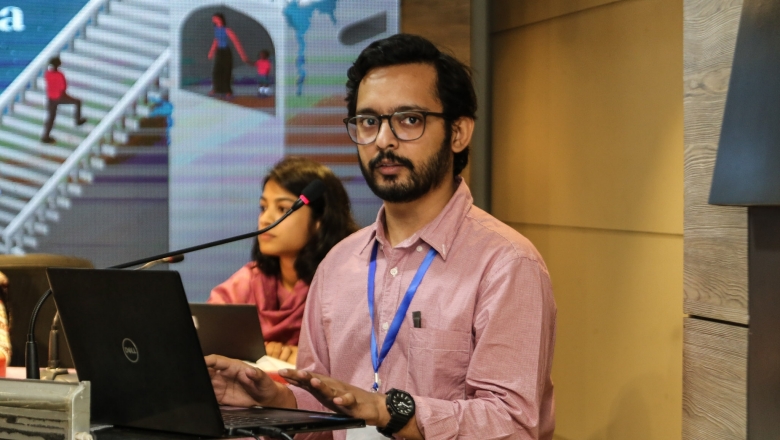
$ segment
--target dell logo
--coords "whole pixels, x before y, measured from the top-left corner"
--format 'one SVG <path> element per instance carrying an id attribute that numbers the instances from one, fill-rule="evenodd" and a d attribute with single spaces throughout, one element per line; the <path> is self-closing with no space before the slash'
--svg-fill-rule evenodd
<path id="1" fill-rule="evenodd" d="M 122 342 L 122 349 L 125 356 L 130 362 L 136 363 L 139 359 L 139 355 L 137 347 L 133 341 L 129 338 L 125 338 Z"/>
<path id="2" fill-rule="evenodd" d="M 8 6 L 0 9 L 0 31 L 5 32 L 12 32 L 10 31 L 20 32 L 25 29 L 23 12 L 19 7 Z"/>

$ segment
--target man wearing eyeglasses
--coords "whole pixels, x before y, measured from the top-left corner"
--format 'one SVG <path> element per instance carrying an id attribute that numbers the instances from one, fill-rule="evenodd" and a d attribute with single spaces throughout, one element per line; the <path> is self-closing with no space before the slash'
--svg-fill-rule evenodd
<path id="1" fill-rule="evenodd" d="M 320 264 L 309 292 L 298 354 L 298 369 L 279 372 L 292 386 L 275 383 L 262 372 L 232 360 L 214 356 L 206 357 L 217 397 L 223 404 L 274 406 L 337 411 L 367 420 L 368 429 L 333 432 L 336 439 L 397 437 L 410 438 L 551 439 L 554 427 L 553 385 L 550 378 L 555 334 L 556 309 L 546 266 L 531 242 L 474 205 L 468 188 L 459 175 L 467 163 L 469 145 L 475 121 L 476 99 L 468 68 L 421 37 L 398 35 L 368 45 L 349 70 L 347 132 L 357 147 L 361 169 L 371 190 L 385 201 L 375 223 L 340 242 Z"/>

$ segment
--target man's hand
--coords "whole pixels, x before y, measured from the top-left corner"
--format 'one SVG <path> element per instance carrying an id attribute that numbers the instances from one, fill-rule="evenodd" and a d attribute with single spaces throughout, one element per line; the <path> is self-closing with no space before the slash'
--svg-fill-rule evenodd
<path id="1" fill-rule="evenodd" d="M 367 425 L 385 427 L 390 420 L 390 415 L 386 406 L 386 394 L 373 393 L 326 376 L 301 370 L 288 370 L 284 369 L 277 371 L 279 375 L 292 384 L 306 390 L 324 405 L 334 411 L 365 420 Z M 424 438 L 417 425 L 416 419 L 413 415 L 406 426 L 395 435 L 411 440 L 419 440 Z"/>
<path id="2" fill-rule="evenodd" d="M 386 395 L 370 392 L 326 376 L 301 370 L 287 370 L 283 369 L 278 372 L 288 382 L 309 392 L 325 406 L 336 412 L 343 413 L 356 418 L 364 419 L 368 425 L 379 426 L 385 426 L 390 419 L 385 404 Z"/>
<path id="3" fill-rule="evenodd" d="M 216 355 L 208 355 L 205 359 L 217 399 L 220 404 L 240 407 L 261 406 L 271 406 L 285 408 L 296 408 L 297 406 L 294 395 L 287 387 L 274 381 L 264 372 L 245 363 L 245 362 Z"/>
<path id="4" fill-rule="evenodd" d="M 298 346 L 286 345 L 280 342 L 266 341 L 265 344 L 266 353 L 267 355 L 292 364 L 295 365 L 297 358 Z"/>

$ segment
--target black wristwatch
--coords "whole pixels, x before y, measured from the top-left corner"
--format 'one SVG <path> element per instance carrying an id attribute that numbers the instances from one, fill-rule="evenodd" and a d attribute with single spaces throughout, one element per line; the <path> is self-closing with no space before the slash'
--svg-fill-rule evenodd
<path id="1" fill-rule="evenodd" d="M 386 403 L 387 408 L 390 415 L 390 420 L 384 428 L 377 427 L 378 432 L 385 436 L 390 438 L 404 427 L 415 414 L 415 404 L 414 400 L 410 394 L 404 391 L 395 389 L 392 389 L 387 392 Z"/>

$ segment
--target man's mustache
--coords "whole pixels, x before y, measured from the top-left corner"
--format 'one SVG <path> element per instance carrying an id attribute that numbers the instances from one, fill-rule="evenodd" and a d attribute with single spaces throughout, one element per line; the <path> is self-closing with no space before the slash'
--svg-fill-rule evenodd
<path id="1" fill-rule="evenodd" d="M 388 161 L 405 167 L 412 171 L 414 170 L 414 166 L 412 162 L 408 159 L 397 155 L 391 151 L 385 150 L 381 150 L 375 157 L 370 160 L 368 165 L 370 170 L 373 171 L 379 166 L 380 162 L 384 161 Z"/>

